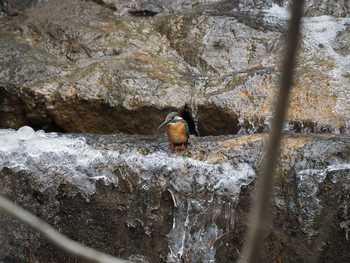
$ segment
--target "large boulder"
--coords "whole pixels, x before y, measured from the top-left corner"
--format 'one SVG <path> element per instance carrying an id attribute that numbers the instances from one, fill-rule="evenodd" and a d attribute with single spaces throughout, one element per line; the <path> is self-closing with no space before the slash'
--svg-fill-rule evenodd
<path id="1" fill-rule="evenodd" d="M 61 0 L 34 4 L 14 17 L 1 16 L 0 65 L 0 128 L 18 128 L 24 125 L 48 131 L 107 133 L 119 132 L 145 134 L 155 133 L 157 126 L 169 111 L 175 109 L 187 113 L 200 135 L 211 135 L 259 132 L 269 130 L 275 96 L 279 83 L 281 58 L 284 52 L 286 24 L 289 16 L 288 1 L 279 5 L 271 1 L 262 1 L 259 5 L 252 1 L 198 1 L 194 3 L 179 1 L 131 1 L 129 8 L 126 1 L 74 1 Z M 349 17 L 311 16 L 304 19 L 303 39 L 300 46 L 296 81 L 291 97 L 286 129 L 302 132 L 348 132 L 350 114 L 348 108 L 349 98 L 347 90 L 349 63 L 349 54 L 346 43 Z M 322 11 L 324 6 L 315 2 L 312 7 Z"/>

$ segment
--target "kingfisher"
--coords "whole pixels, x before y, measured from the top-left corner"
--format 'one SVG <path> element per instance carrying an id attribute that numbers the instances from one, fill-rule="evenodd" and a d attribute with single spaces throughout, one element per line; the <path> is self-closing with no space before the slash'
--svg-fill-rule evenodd
<path id="1" fill-rule="evenodd" d="M 167 125 L 167 133 L 169 140 L 171 143 L 171 150 L 174 151 L 175 144 L 176 145 L 181 145 L 181 149 L 184 149 L 184 145 L 188 140 L 190 133 L 189 127 L 187 122 L 181 117 L 180 117 L 178 113 L 174 111 L 174 112 L 169 113 L 166 117 L 164 121 L 158 128 L 158 129 L 166 125 Z"/>

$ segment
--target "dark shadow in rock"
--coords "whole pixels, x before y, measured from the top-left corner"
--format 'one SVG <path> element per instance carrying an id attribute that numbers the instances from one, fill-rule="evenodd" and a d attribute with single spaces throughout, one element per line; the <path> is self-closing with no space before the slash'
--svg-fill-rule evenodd
<path id="1" fill-rule="evenodd" d="M 226 112 L 218 107 L 213 105 L 211 106 L 198 106 L 198 119 L 199 117 L 198 123 L 199 131 L 201 136 L 218 135 L 222 135 L 237 134 L 239 130 L 239 125 L 238 116 L 234 113 L 231 114 Z"/>
<path id="2" fill-rule="evenodd" d="M 180 116 L 187 122 L 189 126 L 190 132 L 191 135 L 200 136 L 200 134 L 198 130 L 196 128 L 196 124 L 192 116 L 190 108 L 188 104 L 186 104 L 183 109 L 180 113 Z"/>
<path id="3" fill-rule="evenodd" d="M 139 10 L 135 11 L 129 11 L 129 14 L 133 16 L 137 16 L 152 17 L 158 14 L 158 13 L 153 11 L 147 10 Z"/>

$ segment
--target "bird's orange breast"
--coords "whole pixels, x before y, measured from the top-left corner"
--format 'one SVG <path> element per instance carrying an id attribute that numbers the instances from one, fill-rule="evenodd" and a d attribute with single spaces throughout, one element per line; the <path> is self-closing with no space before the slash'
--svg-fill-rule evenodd
<path id="1" fill-rule="evenodd" d="M 183 122 L 179 121 L 179 122 L 174 123 L 167 126 L 167 134 L 171 143 L 178 144 L 184 143 L 186 142 L 188 138 L 186 132 L 185 126 Z"/>

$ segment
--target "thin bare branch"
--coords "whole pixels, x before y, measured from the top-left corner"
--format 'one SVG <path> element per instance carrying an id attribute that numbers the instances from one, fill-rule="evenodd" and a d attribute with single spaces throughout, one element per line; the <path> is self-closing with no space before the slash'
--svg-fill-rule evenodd
<path id="1" fill-rule="evenodd" d="M 260 253 L 264 237 L 270 224 L 270 204 L 272 195 L 274 182 L 275 168 L 278 160 L 280 144 L 285 114 L 286 114 L 289 94 L 293 83 L 293 76 L 299 37 L 300 33 L 300 23 L 302 15 L 302 9 L 304 0 L 294 0 L 292 3 L 292 15 L 288 30 L 286 54 L 284 58 L 279 93 L 277 99 L 271 133 L 267 145 L 267 151 L 257 186 L 257 197 L 254 203 L 251 215 L 249 228 L 246 242 L 243 249 L 243 255 L 240 262 L 247 263 L 258 262 L 260 259 Z"/>
<path id="2" fill-rule="evenodd" d="M 90 262 L 101 263 L 124 263 L 129 262 L 103 253 L 96 250 L 83 245 L 70 239 L 66 237 L 60 233 L 47 223 L 32 214 L 24 209 L 16 205 L 5 197 L 0 196 L 0 209 L 10 214 L 16 218 L 23 223 L 29 226 L 35 230 L 39 232 L 54 244 L 69 254 L 77 256 Z"/>

